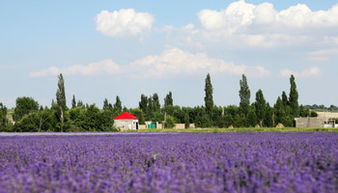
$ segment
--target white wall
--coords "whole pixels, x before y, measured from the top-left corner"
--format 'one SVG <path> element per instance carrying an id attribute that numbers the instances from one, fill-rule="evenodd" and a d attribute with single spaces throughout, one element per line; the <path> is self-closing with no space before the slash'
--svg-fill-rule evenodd
<path id="1" fill-rule="evenodd" d="M 114 126 L 120 129 L 121 130 L 135 130 L 137 129 L 136 126 L 137 122 L 138 124 L 138 120 L 136 119 L 117 119 L 119 120 L 114 120 Z"/>

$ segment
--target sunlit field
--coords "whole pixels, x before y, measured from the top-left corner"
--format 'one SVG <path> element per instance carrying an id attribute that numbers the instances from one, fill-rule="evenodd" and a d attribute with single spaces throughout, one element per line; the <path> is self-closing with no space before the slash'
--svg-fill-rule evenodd
<path id="1" fill-rule="evenodd" d="M 148 133 L 129 134 L 74 136 L 0 136 L 0 192 L 145 192 L 305 192 L 338 192 L 338 133 L 318 132 L 265 132 L 261 133 Z"/>

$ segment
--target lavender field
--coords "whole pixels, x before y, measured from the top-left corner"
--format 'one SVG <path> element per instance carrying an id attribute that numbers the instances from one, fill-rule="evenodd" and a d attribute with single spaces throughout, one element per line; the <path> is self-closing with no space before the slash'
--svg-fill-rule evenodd
<path id="1" fill-rule="evenodd" d="M 276 193 L 281 192 L 338 192 L 338 133 L 318 133 L 220 133 L 196 134 L 187 133 L 179 134 L 151 134 L 88 136 L 14 136 L 0 137 L 0 193 L 11 192 L 272 192 Z"/>

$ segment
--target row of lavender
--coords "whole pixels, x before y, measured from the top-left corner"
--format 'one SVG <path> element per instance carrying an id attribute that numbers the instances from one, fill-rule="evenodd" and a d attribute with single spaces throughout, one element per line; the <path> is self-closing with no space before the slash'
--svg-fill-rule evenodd
<path id="1" fill-rule="evenodd" d="M 215 134 L 190 134 L 183 134 L 134 135 L 88 136 L 60 136 L 0 137 L 0 192 L 165 192 L 327 192 L 338 192 L 338 133 L 257 133 L 241 134 L 237 133 Z"/>

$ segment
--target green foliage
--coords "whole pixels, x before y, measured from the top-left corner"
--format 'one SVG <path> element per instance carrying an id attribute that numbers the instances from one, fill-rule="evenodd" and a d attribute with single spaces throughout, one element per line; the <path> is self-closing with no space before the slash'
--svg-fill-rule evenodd
<path id="1" fill-rule="evenodd" d="M 319 115 L 314 111 L 310 111 L 310 117 L 317 117 Z"/>
<path id="2" fill-rule="evenodd" d="M 152 109 L 152 111 L 157 112 L 159 112 L 161 107 L 158 94 L 156 93 L 154 93 L 152 97 L 152 106 L 153 104 Z"/>
<path id="3" fill-rule="evenodd" d="M 77 106 L 76 103 L 75 95 L 73 95 L 72 102 L 72 108 L 75 108 Z"/>
<path id="4" fill-rule="evenodd" d="M 173 101 L 172 94 L 171 90 L 166 96 L 164 100 L 164 107 L 171 106 L 173 106 Z"/>
<path id="5" fill-rule="evenodd" d="M 296 87 L 295 77 L 292 75 L 291 74 L 290 81 L 290 87 L 289 102 L 291 109 L 291 114 L 295 117 L 299 116 L 299 111 L 298 96 L 297 85 Z"/>
<path id="6" fill-rule="evenodd" d="M 189 113 L 187 112 L 185 112 L 184 117 L 185 128 L 189 128 L 190 126 L 190 120 Z"/>
<path id="7" fill-rule="evenodd" d="M 284 106 L 282 101 L 280 97 L 278 97 L 276 103 L 274 107 L 274 122 L 276 126 L 278 123 L 282 123 L 284 126 L 288 127 L 292 127 L 293 125 L 293 120 L 294 118 L 290 112 L 291 111 L 289 106 Z"/>
<path id="8" fill-rule="evenodd" d="M 210 119 L 210 117 L 206 112 L 202 112 L 200 113 L 199 113 L 195 120 L 195 123 L 197 127 L 204 128 L 211 127 L 212 123 Z"/>
<path id="9" fill-rule="evenodd" d="M 256 101 L 254 105 L 255 105 L 255 111 L 258 123 L 261 127 L 263 126 L 263 122 L 265 118 L 266 112 L 266 102 L 264 98 L 263 93 L 261 89 L 259 89 L 256 94 Z"/>
<path id="10" fill-rule="evenodd" d="M 14 129 L 15 131 L 24 132 L 35 132 L 50 131 L 54 131 L 55 127 L 57 123 L 56 117 L 54 115 L 53 111 L 47 108 L 43 109 L 41 109 L 38 111 L 28 114 L 27 114 L 19 121 L 14 125 Z"/>
<path id="11" fill-rule="evenodd" d="M 77 103 L 77 107 L 84 107 L 84 105 L 82 101 L 80 99 Z"/>
<path id="12" fill-rule="evenodd" d="M 247 117 L 248 126 L 253 127 L 255 127 L 258 123 L 257 117 L 256 114 L 256 110 L 255 105 L 251 105 L 253 106 L 250 106 L 249 111 Z"/>
<path id="13" fill-rule="evenodd" d="M 136 108 L 128 110 L 137 117 L 139 118 L 139 124 L 145 124 L 144 114 L 143 111 L 138 108 Z"/>
<path id="14" fill-rule="evenodd" d="M 57 106 L 58 104 L 57 112 L 60 123 L 60 130 L 62 133 L 64 129 L 65 115 L 65 111 L 67 110 L 66 101 L 65 90 L 64 83 L 64 79 L 62 74 L 61 73 L 58 77 L 58 88 L 56 94 Z"/>
<path id="15" fill-rule="evenodd" d="M 103 108 L 101 109 L 106 110 L 111 110 L 112 112 L 112 107 L 111 102 L 110 104 L 107 98 L 105 98 L 103 104 Z"/>
<path id="16" fill-rule="evenodd" d="M 102 110 L 93 105 L 84 105 L 82 101 L 76 102 L 75 95 L 72 96 L 72 109 L 67 109 L 63 76 L 61 73 L 58 77 L 58 89 L 56 93 L 56 102 L 52 101 L 51 108 L 39 108 L 38 104 L 34 99 L 26 97 L 18 98 L 16 107 L 14 110 L 14 119 L 17 123 L 12 127 L 7 118 L 7 109 L 0 102 L 0 131 L 62 131 L 66 132 L 73 131 L 114 131 L 113 122 L 113 118 L 124 111 L 130 112 L 139 117 L 139 123 L 144 125 L 145 121 L 161 122 L 166 121 L 165 127 L 173 127 L 175 123 L 184 123 L 187 129 L 191 123 L 195 123 L 196 127 L 200 127 L 204 128 L 213 127 L 223 128 L 234 127 L 253 127 L 258 124 L 262 127 L 273 127 L 280 123 L 287 127 L 293 126 L 295 116 L 318 116 L 306 106 L 298 106 L 298 94 L 294 76 L 290 77 L 290 93 L 289 98 L 284 91 L 272 108 L 265 100 L 262 90 L 257 90 L 255 103 L 250 104 L 250 91 L 246 76 L 242 75 L 239 92 L 240 100 L 239 106 L 232 106 L 220 107 L 214 105 L 213 96 L 213 89 L 210 74 L 206 76 L 204 89 L 205 93 L 204 102 L 204 106 L 190 107 L 173 106 L 172 92 L 168 93 L 164 99 L 164 105 L 162 109 L 157 92 L 147 97 L 142 93 L 138 108 L 130 109 L 123 107 L 120 99 L 117 95 L 114 106 L 105 98 Z M 247 131 L 248 129 L 242 130 Z"/>
<path id="17" fill-rule="evenodd" d="M 116 100 L 113 109 L 114 107 L 114 111 L 117 115 L 121 113 L 122 113 L 122 103 L 119 97 L 120 96 L 116 96 Z"/>
<path id="18" fill-rule="evenodd" d="M 289 105 L 289 101 L 287 95 L 285 91 L 283 91 L 282 94 L 282 102 L 284 106 L 288 106 Z"/>
<path id="19" fill-rule="evenodd" d="M 210 116 L 212 112 L 214 106 L 213 95 L 213 87 L 211 81 L 210 74 L 208 73 L 206 78 L 205 81 L 205 89 L 204 87 L 205 94 L 204 101 L 205 103 L 206 113 L 210 114 L 208 115 Z"/>
<path id="20" fill-rule="evenodd" d="M 148 100 L 147 95 L 146 97 L 143 93 L 141 96 L 141 99 L 139 103 L 139 109 L 140 109 L 144 112 L 142 113 L 147 113 L 148 107 Z"/>
<path id="21" fill-rule="evenodd" d="M 282 123 L 284 126 L 286 114 L 285 112 L 285 109 L 282 101 L 280 97 L 278 97 L 274 107 L 275 109 L 275 125 L 279 124 L 277 123 Z"/>
<path id="22" fill-rule="evenodd" d="M 249 111 L 250 101 L 250 90 L 248 85 L 246 76 L 243 73 L 242 78 L 240 81 L 240 88 L 239 92 L 240 102 L 240 107 L 241 113 L 243 113 L 245 117 L 247 115 Z"/>
<path id="23" fill-rule="evenodd" d="M 270 104 L 268 103 L 267 102 L 266 108 L 265 115 L 263 123 L 264 128 L 265 127 L 274 127 L 274 122 L 273 118 L 274 114 L 274 110 L 271 106 L 270 108 Z"/>
<path id="24" fill-rule="evenodd" d="M 65 86 L 64 88 L 64 79 L 62 74 L 61 73 L 58 77 L 58 88 L 56 93 L 56 97 L 57 103 L 61 109 L 62 108 L 64 111 L 67 108 L 66 105 Z"/>
<path id="25" fill-rule="evenodd" d="M 113 119 L 112 112 L 108 110 L 102 110 L 98 109 L 95 105 L 90 105 L 86 108 L 82 107 L 78 107 L 70 110 L 69 113 L 70 120 L 72 120 L 73 130 L 80 131 L 111 131 L 113 127 Z"/>
<path id="26" fill-rule="evenodd" d="M 20 97 L 16 99 L 16 106 L 14 110 L 13 118 L 16 122 L 20 120 L 23 116 L 28 114 L 31 113 L 35 112 L 39 110 L 39 106 L 38 102 L 33 99 L 34 98 L 28 97 Z"/>
<path id="27" fill-rule="evenodd" d="M 166 128 L 173 128 L 174 127 L 176 122 L 174 117 L 169 115 L 167 115 L 166 118 L 164 126 Z"/>
<path id="28" fill-rule="evenodd" d="M 162 122 L 164 119 L 164 115 L 162 113 L 158 112 L 154 112 L 151 119 L 149 119 L 153 122 Z"/>
<path id="29" fill-rule="evenodd" d="M 1 102 L 0 105 L 0 132 L 3 131 L 5 131 L 9 124 L 9 122 L 7 118 L 7 110 L 6 106 L 4 106 Z"/>

